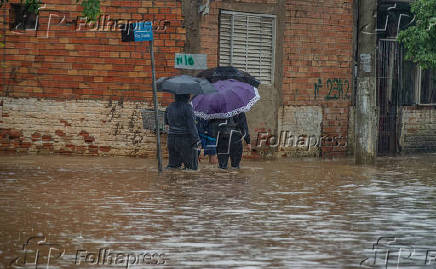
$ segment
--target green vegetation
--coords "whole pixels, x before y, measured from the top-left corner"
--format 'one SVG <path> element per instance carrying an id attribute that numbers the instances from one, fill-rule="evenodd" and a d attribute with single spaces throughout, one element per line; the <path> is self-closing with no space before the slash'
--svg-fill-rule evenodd
<path id="1" fill-rule="evenodd" d="M 90 20 L 95 20 L 100 14 L 100 0 L 76 0 L 76 4 L 77 3 L 81 1 L 81 5 L 83 8 L 83 12 L 84 16 L 88 18 Z"/>
<path id="2" fill-rule="evenodd" d="M 81 2 L 81 6 L 83 7 L 83 15 L 87 17 L 90 20 L 94 20 L 99 16 L 100 12 L 100 0 L 76 0 L 76 4 L 77 3 Z M 38 13 L 42 3 L 40 0 L 21 0 L 21 2 L 25 4 L 28 11 L 36 14 Z M 7 0 L 0 0 L 0 7 L 5 3 L 9 1 Z"/>
<path id="3" fill-rule="evenodd" d="M 415 25 L 409 27 L 399 33 L 398 40 L 403 44 L 406 49 L 406 59 L 410 60 L 420 65 L 423 69 L 432 68 L 436 68 L 436 0 L 417 0 L 411 4 L 411 11 L 415 17 Z"/>

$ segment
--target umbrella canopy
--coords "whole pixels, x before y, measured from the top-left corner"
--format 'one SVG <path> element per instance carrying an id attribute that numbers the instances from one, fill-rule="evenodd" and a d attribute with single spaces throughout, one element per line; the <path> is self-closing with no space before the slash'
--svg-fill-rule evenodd
<path id="1" fill-rule="evenodd" d="M 259 94 L 257 89 L 249 84 L 238 81 L 238 80 L 231 79 L 229 80 L 223 80 L 213 83 L 218 92 L 206 95 L 197 95 L 192 101 L 193 109 L 196 116 L 207 120 L 212 119 L 223 119 L 231 117 L 243 112 L 248 112 L 251 108 L 260 98 Z"/>
<path id="2" fill-rule="evenodd" d="M 163 77 L 157 80 L 157 90 L 163 92 L 169 92 L 175 94 L 203 94 L 212 93 L 217 91 L 213 85 L 208 81 L 206 79 L 194 77 L 187 75 L 178 75 L 180 76 L 168 77 Z"/>
<path id="3" fill-rule="evenodd" d="M 221 80 L 235 79 L 241 82 L 247 83 L 257 88 L 260 84 L 260 81 L 246 72 L 239 70 L 232 66 L 226 66 L 222 67 L 218 67 L 205 70 L 199 73 L 197 77 L 205 78 L 211 82 L 214 83 Z"/>

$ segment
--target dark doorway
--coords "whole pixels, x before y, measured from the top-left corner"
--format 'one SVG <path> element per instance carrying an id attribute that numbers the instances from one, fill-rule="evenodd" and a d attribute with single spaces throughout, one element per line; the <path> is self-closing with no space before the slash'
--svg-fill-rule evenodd
<path id="1" fill-rule="evenodd" d="M 400 133 L 399 122 L 400 110 L 402 106 L 412 104 L 414 97 L 414 86 L 416 71 L 414 65 L 403 59 L 404 52 L 402 46 L 396 41 L 399 31 L 408 27 L 414 23 L 413 16 L 410 12 L 410 7 L 409 3 L 401 1 L 394 1 L 378 0 L 377 23 L 377 91 L 377 105 L 379 109 L 378 155 L 393 155 L 400 151 L 399 142 Z"/>
<path id="2" fill-rule="evenodd" d="M 378 147 L 378 155 L 392 155 L 398 152 L 398 138 L 397 117 L 399 101 L 399 90 L 401 78 L 400 65 L 401 52 L 399 44 L 394 40 L 378 40 L 377 59 L 377 88 L 378 92 L 377 97 L 377 104 L 379 108 L 379 124 Z"/>

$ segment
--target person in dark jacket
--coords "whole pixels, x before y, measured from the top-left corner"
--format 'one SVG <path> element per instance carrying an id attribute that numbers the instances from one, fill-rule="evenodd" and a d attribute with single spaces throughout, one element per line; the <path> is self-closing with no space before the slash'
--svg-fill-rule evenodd
<path id="1" fill-rule="evenodd" d="M 190 94 L 176 95 L 175 96 L 175 101 L 168 106 L 165 112 L 165 123 L 169 125 L 167 146 L 168 146 L 169 161 L 168 168 L 180 168 L 183 162 L 185 169 L 197 170 L 197 146 L 200 142 L 197 129 L 194 122 L 194 116 L 192 106 L 188 103 L 190 98 Z"/>
<path id="2" fill-rule="evenodd" d="M 247 123 L 245 113 L 241 113 L 230 118 L 223 120 L 214 120 L 214 125 L 216 129 L 217 147 L 217 152 L 219 167 L 223 169 L 227 169 L 229 156 L 231 161 L 231 166 L 234 168 L 239 168 L 239 165 L 242 158 L 243 149 L 242 140 L 244 139 L 248 146 L 249 151 L 251 151 L 250 137 Z"/>

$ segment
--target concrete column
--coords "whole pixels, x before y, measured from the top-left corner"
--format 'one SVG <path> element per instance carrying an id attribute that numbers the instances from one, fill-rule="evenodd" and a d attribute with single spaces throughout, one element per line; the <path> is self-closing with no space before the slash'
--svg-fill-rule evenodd
<path id="1" fill-rule="evenodd" d="M 200 38 L 200 26 L 201 16 L 199 13 L 199 5 L 201 1 L 193 0 L 186 0 L 181 2 L 183 3 L 182 10 L 184 18 L 184 26 L 186 30 L 185 53 L 200 53 L 201 49 Z"/>
<path id="2" fill-rule="evenodd" d="M 377 43 L 376 28 L 377 0 L 358 0 L 358 12 L 359 16 L 358 25 L 358 71 L 356 101 L 355 126 L 355 160 L 356 164 L 371 164 L 375 162 L 377 151 L 378 117 L 378 113 L 376 103 L 376 41 Z"/>
<path id="3" fill-rule="evenodd" d="M 201 53 L 200 30 L 200 22 L 202 17 L 199 13 L 199 8 L 201 1 L 195 0 L 183 0 L 182 3 L 182 12 L 184 19 L 183 23 L 186 30 L 186 38 L 185 45 L 183 53 L 197 54 Z M 183 69 L 183 73 L 194 76 L 200 71 L 198 70 Z"/>

